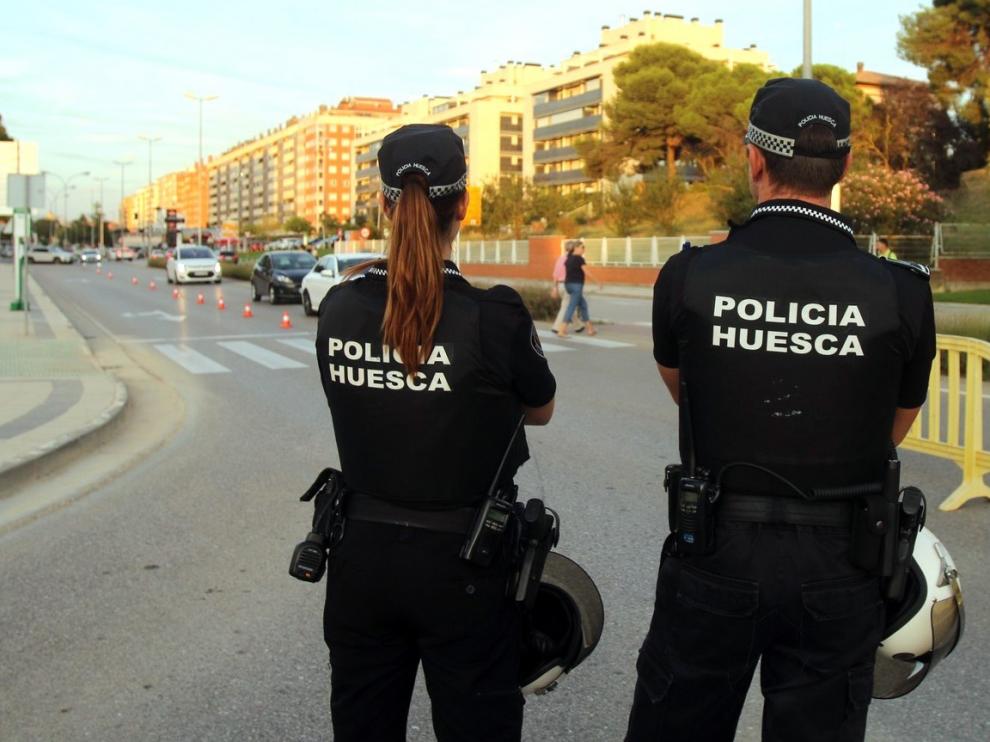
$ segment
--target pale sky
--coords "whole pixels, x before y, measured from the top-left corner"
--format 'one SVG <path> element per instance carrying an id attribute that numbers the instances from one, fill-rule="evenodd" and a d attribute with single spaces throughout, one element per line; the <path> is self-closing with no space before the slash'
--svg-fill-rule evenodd
<path id="1" fill-rule="evenodd" d="M 390 97 L 396 104 L 425 94 L 440 95 L 473 88 L 480 72 L 511 60 L 555 64 L 575 51 L 597 48 L 600 25 L 616 26 L 646 10 L 700 18 L 705 25 L 724 18 L 727 47 L 744 47 L 755 42 L 779 69 L 789 71 L 802 62 L 802 0 L 675 0 L 651 4 L 642 0 L 543 2 L 536 0 L 413 2 L 409 0 L 239 2 L 53 0 L 20 4 L 0 43 L 0 113 L 11 136 L 39 143 L 41 168 L 66 176 L 89 169 L 91 177 L 75 178 L 69 213 L 77 216 L 99 192 L 91 176 L 109 176 L 103 191 L 108 211 L 115 211 L 120 195 L 120 172 L 113 160 L 133 159 L 125 174 L 126 193 L 147 182 L 147 145 L 137 138 L 140 133 L 163 137 L 153 149 L 153 177 L 193 164 L 197 156 L 197 104 L 182 97 L 185 91 L 220 97 L 204 107 L 204 156 L 216 154 L 289 118 L 348 96 Z M 858 60 L 873 70 L 924 80 L 924 71 L 897 58 L 898 18 L 923 6 L 916 0 L 814 0 L 813 60 L 854 70 Z"/>

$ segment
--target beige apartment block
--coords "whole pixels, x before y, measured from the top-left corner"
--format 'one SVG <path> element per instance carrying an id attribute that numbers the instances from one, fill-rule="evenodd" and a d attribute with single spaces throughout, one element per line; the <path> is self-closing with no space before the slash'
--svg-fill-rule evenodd
<path id="1" fill-rule="evenodd" d="M 603 104 L 618 94 L 613 71 L 639 45 L 661 42 L 680 45 L 710 59 L 732 65 L 746 63 L 773 70 L 768 54 L 752 45 L 742 50 L 724 46 L 724 25 L 720 19 L 707 26 L 695 18 L 647 13 L 616 28 L 602 26 L 598 48 L 587 51 L 577 51 L 554 67 L 511 61 L 493 71 L 482 71 L 479 84 L 472 90 L 448 97 L 427 97 L 400 105 L 401 115 L 355 140 L 355 211 L 377 220 L 376 193 L 380 185 L 377 172 L 377 152 L 384 135 L 406 123 L 450 124 L 465 140 L 470 184 L 477 186 L 502 175 L 520 175 L 532 178 L 536 184 L 571 191 L 592 192 L 601 185 L 587 176 L 575 145 L 579 140 L 598 135 L 603 121 Z"/>

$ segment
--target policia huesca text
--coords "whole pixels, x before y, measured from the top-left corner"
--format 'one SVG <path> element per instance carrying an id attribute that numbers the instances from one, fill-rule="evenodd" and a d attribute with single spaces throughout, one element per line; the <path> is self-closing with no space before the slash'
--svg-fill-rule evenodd
<path id="1" fill-rule="evenodd" d="M 945 547 L 924 526 L 924 495 L 900 484 L 896 449 L 924 401 L 934 349 L 933 309 L 924 267 L 871 257 L 856 248 L 848 221 L 827 207 L 830 192 L 849 166 L 849 105 L 826 85 L 810 80 L 776 79 L 756 93 L 746 135 L 750 180 L 758 207 L 721 245 L 684 250 L 666 263 L 655 286 L 653 329 L 657 368 L 680 410 L 681 465 L 667 467 L 665 481 L 671 534 L 663 545 L 654 616 L 636 664 L 638 674 L 626 740 L 731 740 L 758 661 L 764 700 L 763 740 L 863 740 L 870 697 L 893 697 L 911 691 L 959 641 L 963 617 L 958 575 Z M 521 501 L 512 477 L 528 457 L 524 425 L 546 425 L 553 413 L 555 385 L 530 316 L 516 292 L 502 285 L 485 291 L 471 286 L 449 257 L 468 203 L 463 142 L 448 126 L 409 125 L 385 137 L 378 158 L 382 183 L 381 204 L 391 228 L 387 258 L 362 266 L 322 301 L 316 344 L 321 379 L 333 420 L 341 470 L 325 469 L 303 498 L 315 504 L 311 533 L 294 551 L 290 573 L 312 583 L 327 575 L 324 635 L 330 653 L 333 738 L 336 742 L 403 741 L 416 672 L 422 664 L 439 742 L 519 741 L 524 693 L 545 693 L 593 651 L 603 630 L 604 612 L 596 586 L 580 567 L 553 549 L 566 522 L 540 500 Z"/>

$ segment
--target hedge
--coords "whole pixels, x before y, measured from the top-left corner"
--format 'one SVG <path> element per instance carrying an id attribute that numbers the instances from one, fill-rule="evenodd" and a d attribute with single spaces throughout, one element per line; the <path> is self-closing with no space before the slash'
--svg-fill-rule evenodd
<path id="1" fill-rule="evenodd" d="M 551 284 L 535 285 L 529 284 L 512 286 L 519 294 L 534 320 L 539 321 L 548 321 L 555 318 L 561 303 L 559 299 L 554 299 L 550 296 Z M 474 285 L 480 288 L 489 288 L 496 284 L 473 282 Z"/>

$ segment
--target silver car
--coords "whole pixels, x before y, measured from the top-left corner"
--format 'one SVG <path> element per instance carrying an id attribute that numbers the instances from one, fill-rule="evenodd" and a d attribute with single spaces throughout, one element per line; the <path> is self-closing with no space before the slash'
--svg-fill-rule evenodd
<path id="1" fill-rule="evenodd" d="M 221 265 L 213 251 L 209 248 L 201 245 L 184 245 L 176 248 L 173 256 L 169 258 L 166 264 L 166 274 L 168 283 L 205 282 L 221 283 L 222 278 Z"/>

